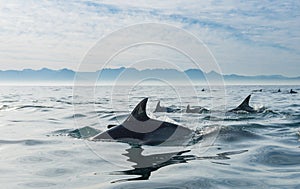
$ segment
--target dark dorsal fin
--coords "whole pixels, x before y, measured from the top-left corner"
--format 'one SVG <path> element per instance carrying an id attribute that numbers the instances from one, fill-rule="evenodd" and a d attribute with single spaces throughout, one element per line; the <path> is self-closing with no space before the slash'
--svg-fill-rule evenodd
<path id="1" fill-rule="evenodd" d="M 159 112 L 161 108 L 160 103 L 160 102 L 159 100 L 154 111 L 155 112 Z"/>
<path id="2" fill-rule="evenodd" d="M 251 95 L 252 94 L 248 95 L 245 99 L 237 108 L 242 109 L 246 107 L 249 107 L 249 103 L 251 96 Z"/>
<path id="3" fill-rule="evenodd" d="M 161 107 L 160 105 L 160 101 L 158 101 L 156 108 L 157 109 Z"/>
<path id="4" fill-rule="evenodd" d="M 132 116 L 136 119 L 140 121 L 145 121 L 150 119 L 147 115 L 146 110 L 146 106 L 148 99 L 149 98 L 144 98 L 134 109 L 131 113 L 130 117 L 131 116 Z"/>
<path id="5" fill-rule="evenodd" d="M 190 110 L 190 105 L 188 103 L 187 107 L 187 110 Z"/>

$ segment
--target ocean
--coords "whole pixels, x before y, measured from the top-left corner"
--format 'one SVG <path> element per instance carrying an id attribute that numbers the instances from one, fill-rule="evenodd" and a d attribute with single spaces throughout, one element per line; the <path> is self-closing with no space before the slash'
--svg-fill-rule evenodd
<path id="1" fill-rule="evenodd" d="M 1 86 L 0 91 L 0 178 L 1 188 L 13 189 L 44 188 L 154 188 L 158 189 L 171 188 L 300 188 L 300 86 L 250 85 L 231 85 L 222 89 L 217 87 L 197 86 L 192 89 L 182 86 L 170 88 L 163 86 L 137 86 L 129 89 L 124 86 L 117 87 L 105 86 L 90 87 L 54 86 Z M 147 96 L 149 98 L 147 106 L 148 115 L 153 118 L 179 124 L 194 130 L 196 139 L 192 137 L 188 145 L 152 146 L 136 146 L 121 142 L 105 141 L 90 141 L 89 138 L 107 129 L 107 126 L 121 123 L 126 119 L 137 103 Z M 262 111 L 255 113 L 240 112 L 236 113 L 225 112 L 238 106 L 251 93 L 250 106 Z M 172 113 L 153 113 L 156 103 L 160 100 L 162 106 L 166 106 L 178 110 Z M 212 111 L 199 114 L 184 112 L 188 104 L 192 107 L 202 106 Z M 289 94 L 290 89 L 296 90 L 299 94 Z"/>

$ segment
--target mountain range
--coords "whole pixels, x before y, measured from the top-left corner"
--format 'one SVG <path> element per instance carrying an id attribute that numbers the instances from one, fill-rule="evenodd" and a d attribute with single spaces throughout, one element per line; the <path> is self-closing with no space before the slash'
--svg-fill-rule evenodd
<path id="1" fill-rule="evenodd" d="M 24 83 L 28 82 L 33 83 L 40 82 L 38 83 L 47 82 L 67 82 L 71 83 L 74 79 L 82 81 L 93 81 L 97 80 L 103 82 L 112 82 L 117 80 L 124 82 L 129 82 L 143 79 L 173 81 L 181 81 L 204 82 L 208 79 L 211 81 L 217 80 L 219 78 L 223 77 L 225 82 L 233 84 L 238 83 L 242 84 L 245 83 L 253 84 L 257 84 L 257 82 L 271 84 L 271 83 L 278 84 L 278 82 L 285 83 L 298 84 L 300 80 L 300 77 L 287 77 L 280 75 L 269 75 L 247 76 L 233 74 L 229 75 L 222 75 L 218 73 L 213 71 L 206 73 L 198 69 L 190 69 L 183 71 L 172 69 L 150 69 L 138 70 L 134 68 L 128 68 L 123 67 L 115 69 L 109 68 L 92 72 L 76 72 L 72 70 L 68 69 L 53 70 L 51 69 L 45 68 L 38 70 L 27 69 L 21 70 L 12 70 L 0 71 L 0 83 L 7 83 L 11 82 L 16 83 Z"/>

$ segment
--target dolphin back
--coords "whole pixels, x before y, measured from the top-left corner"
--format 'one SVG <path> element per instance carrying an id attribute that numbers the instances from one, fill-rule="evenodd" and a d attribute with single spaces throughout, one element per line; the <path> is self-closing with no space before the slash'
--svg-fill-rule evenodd
<path id="1" fill-rule="evenodd" d="M 145 145 L 181 145 L 187 143 L 192 135 L 193 131 L 189 129 L 176 124 L 158 120 L 152 119 L 147 116 L 146 109 L 146 105 L 149 98 L 145 98 L 137 105 L 125 121 L 121 124 L 116 126 L 112 125 L 111 124 L 107 130 L 91 138 L 92 141 L 101 140 L 105 139 L 128 143 L 130 144 Z"/>

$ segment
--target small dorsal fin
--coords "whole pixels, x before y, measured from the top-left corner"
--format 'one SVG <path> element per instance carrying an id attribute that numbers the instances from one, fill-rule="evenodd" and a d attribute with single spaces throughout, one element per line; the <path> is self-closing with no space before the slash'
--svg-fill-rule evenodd
<path id="1" fill-rule="evenodd" d="M 161 107 L 160 105 L 160 101 L 159 100 L 156 107 L 157 109 Z"/>
<path id="2" fill-rule="evenodd" d="M 159 112 L 161 108 L 160 103 L 160 102 L 159 100 L 154 111 L 155 112 Z"/>
<path id="3" fill-rule="evenodd" d="M 245 107 L 249 107 L 249 103 L 251 96 L 251 94 L 247 96 L 244 100 L 238 107 L 239 108 L 243 109 L 241 108 Z"/>
<path id="4" fill-rule="evenodd" d="M 149 98 L 144 98 L 134 109 L 131 113 L 130 117 L 131 116 L 132 116 L 136 119 L 140 121 L 145 121 L 150 119 L 147 115 L 146 110 L 146 106 L 148 99 Z"/>
<path id="5" fill-rule="evenodd" d="M 188 103 L 187 107 L 187 110 L 190 110 L 190 105 Z"/>

